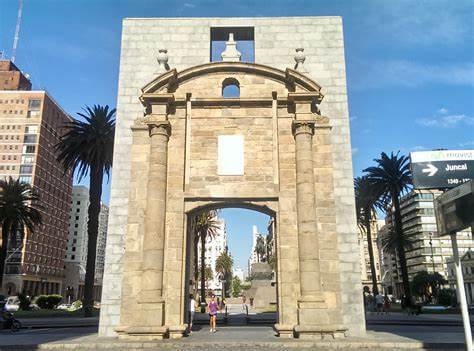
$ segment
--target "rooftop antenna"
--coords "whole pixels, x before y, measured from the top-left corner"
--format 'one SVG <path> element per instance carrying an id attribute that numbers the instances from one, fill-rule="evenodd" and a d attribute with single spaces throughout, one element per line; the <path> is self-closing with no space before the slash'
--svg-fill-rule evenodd
<path id="1" fill-rule="evenodd" d="M 17 21 L 16 26 L 14 39 L 12 53 L 11 62 L 14 63 L 15 59 L 16 53 L 19 37 L 20 27 L 22 15 L 23 5 L 23 0 L 19 0 L 19 5 Z"/>

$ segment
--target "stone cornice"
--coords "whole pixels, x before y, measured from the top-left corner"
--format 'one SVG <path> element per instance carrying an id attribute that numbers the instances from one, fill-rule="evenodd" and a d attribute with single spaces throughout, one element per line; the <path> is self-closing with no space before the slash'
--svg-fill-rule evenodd
<path id="1" fill-rule="evenodd" d="M 268 66 L 259 64 L 243 62 L 213 62 L 205 64 L 194 66 L 186 69 L 179 72 L 175 69 L 169 71 L 159 76 L 142 88 L 143 95 L 157 92 L 161 88 L 167 86 L 169 90 L 183 82 L 196 77 L 212 73 L 226 72 L 231 73 L 247 73 L 270 78 L 281 82 L 281 83 L 294 88 L 297 85 L 310 92 L 317 92 L 321 100 L 323 96 L 320 92 L 321 86 L 309 77 L 295 70 L 288 68 L 284 71 Z"/>

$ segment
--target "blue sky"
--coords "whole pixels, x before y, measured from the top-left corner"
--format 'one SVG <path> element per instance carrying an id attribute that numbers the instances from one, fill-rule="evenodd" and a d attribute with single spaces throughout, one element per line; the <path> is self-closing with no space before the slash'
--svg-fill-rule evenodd
<path id="1" fill-rule="evenodd" d="M 268 1 L 231 1 L 89 0 L 26 0 L 16 63 L 31 76 L 35 88 L 48 90 L 67 112 L 74 114 L 83 106 L 97 103 L 115 106 L 120 46 L 121 20 L 125 17 L 180 17 L 338 15 L 343 17 L 354 170 L 356 175 L 371 164 L 381 151 L 400 151 L 404 153 L 435 148 L 474 148 L 474 20 L 474 4 L 471 0 L 441 1 L 436 0 L 414 1 L 395 0 L 349 1 L 327 0 L 291 1 L 273 0 L 270 7 Z M 18 0 L 0 0 L 0 48 L 8 57 L 11 53 Z M 235 218 L 246 215 L 234 213 L 228 218 L 230 237 L 235 236 L 231 225 Z M 248 257 L 248 242 L 237 255 Z M 108 202 L 108 186 L 103 199 Z"/>

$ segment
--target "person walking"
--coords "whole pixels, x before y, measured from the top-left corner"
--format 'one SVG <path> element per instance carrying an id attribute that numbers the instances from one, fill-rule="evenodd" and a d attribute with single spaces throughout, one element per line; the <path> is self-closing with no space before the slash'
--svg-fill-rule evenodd
<path id="1" fill-rule="evenodd" d="M 216 300 L 215 295 L 211 295 L 211 300 L 208 305 L 208 311 L 210 318 L 210 332 L 216 333 L 216 325 L 217 313 L 219 309 L 219 306 Z"/>
<path id="2" fill-rule="evenodd" d="M 195 312 L 195 307 L 196 303 L 194 299 L 194 297 L 191 293 L 190 297 L 189 312 L 189 334 L 192 334 L 192 329 Z"/>
<path id="3" fill-rule="evenodd" d="M 384 300 L 384 296 L 380 293 L 378 293 L 375 297 L 376 308 L 377 314 L 381 314 L 383 311 Z"/>
<path id="4" fill-rule="evenodd" d="M 390 298 L 387 293 L 385 293 L 384 298 L 384 308 L 383 308 L 386 315 L 390 309 L 391 305 L 391 301 Z"/>

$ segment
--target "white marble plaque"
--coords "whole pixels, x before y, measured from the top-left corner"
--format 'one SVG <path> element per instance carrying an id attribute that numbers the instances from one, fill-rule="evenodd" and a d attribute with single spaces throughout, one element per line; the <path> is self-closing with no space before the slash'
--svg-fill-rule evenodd
<path id="1" fill-rule="evenodd" d="M 218 138 L 218 175 L 244 175 L 244 137 L 241 135 L 219 135 Z"/>

